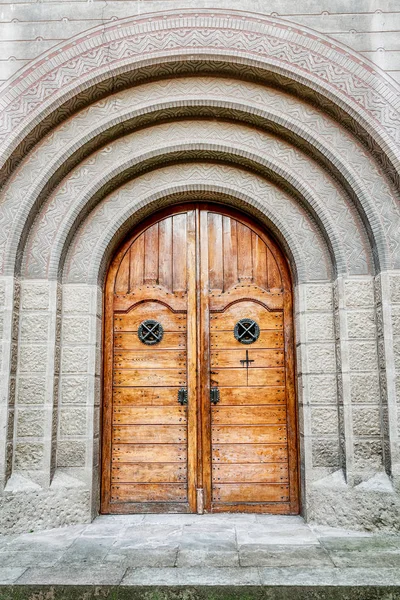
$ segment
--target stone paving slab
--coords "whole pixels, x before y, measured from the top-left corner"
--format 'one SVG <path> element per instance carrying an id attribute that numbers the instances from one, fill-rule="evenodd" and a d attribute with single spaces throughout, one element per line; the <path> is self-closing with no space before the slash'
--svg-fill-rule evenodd
<path id="1" fill-rule="evenodd" d="M 250 515 L 133 515 L 129 516 L 100 516 L 92 524 L 17 535 L 0 537 L 0 599 L 39 598 L 137 598 L 141 600 L 180 600 L 213 599 L 304 598 L 349 598 L 400 600 L 400 535 L 380 535 L 310 526 L 299 517 Z M 308 596 L 299 595 L 307 590 L 312 590 Z"/>

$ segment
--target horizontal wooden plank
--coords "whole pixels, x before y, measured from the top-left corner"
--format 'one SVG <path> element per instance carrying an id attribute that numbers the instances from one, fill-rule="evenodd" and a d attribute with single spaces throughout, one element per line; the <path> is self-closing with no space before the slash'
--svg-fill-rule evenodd
<path id="1" fill-rule="evenodd" d="M 266 463 L 287 462 L 288 458 L 287 446 L 278 444 L 274 445 L 256 444 L 213 444 L 212 449 L 212 459 L 214 464 L 224 463 L 228 464 L 235 463 Z"/>
<path id="2" fill-rule="evenodd" d="M 186 351 L 172 350 L 161 349 L 155 346 L 150 349 L 134 351 L 129 350 L 117 351 L 114 352 L 114 367 L 117 369 L 132 369 L 136 368 L 145 369 L 176 368 L 180 369 L 186 367 Z"/>
<path id="3" fill-rule="evenodd" d="M 222 386 L 240 386 L 244 387 L 249 386 L 283 386 L 285 383 L 285 373 L 283 368 L 257 369 L 259 368 L 247 369 L 242 367 L 240 368 L 227 368 L 223 369 L 213 368 L 211 372 L 211 380 L 213 385 Z"/>
<path id="4" fill-rule="evenodd" d="M 185 444 L 117 444 L 112 445 L 112 462 L 115 463 L 157 462 L 161 463 L 168 462 L 186 462 L 187 458 L 187 448 Z"/>
<path id="5" fill-rule="evenodd" d="M 161 482 L 173 483 L 186 482 L 187 478 L 187 469 L 185 464 L 175 463 L 127 463 L 125 464 L 113 464 L 111 478 L 113 482 L 146 483 L 163 483 Z"/>
<path id="6" fill-rule="evenodd" d="M 113 410 L 113 423 L 117 425 L 140 424 L 182 424 L 186 423 L 187 408 L 178 404 L 176 406 L 154 407 L 122 407 L 116 406 Z"/>
<path id="7" fill-rule="evenodd" d="M 183 292 L 173 293 L 166 290 L 163 286 L 155 284 L 140 286 L 136 286 L 133 292 L 121 293 L 114 294 L 114 300 L 113 305 L 114 311 L 121 311 L 125 312 L 130 310 L 139 302 L 150 301 L 154 301 L 155 297 L 159 301 L 166 303 L 174 310 L 184 311 L 187 307 L 187 294 Z"/>
<path id="8" fill-rule="evenodd" d="M 127 443 L 136 444 L 141 443 L 145 444 L 152 443 L 157 443 L 161 445 L 166 444 L 185 443 L 187 438 L 187 427 L 176 425 L 124 425 L 122 426 L 113 426 L 112 431 L 112 437 L 113 443 Z M 162 462 L 160 460 L 156 462 Z"/>
<path id="9" fill-rule="evenodd" d="M 146 347 L 139 338 L 137 332 L 130 332 L 118 333 L 114 332 L 114 345 L 115 349 L 137 350 L 137 349 L 141 350 Z M 186 349 L 186 334 L 179 332 L 164 332 L 162 340 L 151 348 L 157 348 L 158 350 L 169 349 Z"/>
<path id="10" fill-rule="evenodd" d="M 262 483 L 240 484 L 237 483 L 233 484 L 213 485 L 213 501 L 218 502 L 276 502 L 289 500 L 289 486 L 280 484 Z"/>
<path id="11" fill-rule="evenodd" d="M 151 319 L 160 322 L 163 328 L 164 332 L 169 331 L 174 331 L 181 332 L 186 330 L 186 313 L 175 313 L 164 305 L 158 302 L 145 302 L 145 303 L 137 305 L 130 311 L 126 313 L 114 313 L 114 329 L 116 332 L 125 331 L 137 331 L 140 324 L 147 319 Z"/>
<path id="12" fill-rule="evenodd" d="M 284 345 L 283 330 L 261 330 L 258 339 L 247 348 L 253 349 L 260 348 L 283 349 Z M 234 337 L 233 328 L 229 331 L 212 331 L 210 334 L 210 345 L 211 349 L 230 348 L 238 348 L 242 349 L 246 347 Z"/>
<path id="13" fill-rule="evenodd" d="M 285 483 L 288 481 L 288 465 L 284 463 L 251 464 L 213 464 L 212 471 L 212 478 L 213 482 L 218 483 L 255 482 L 264 483 L 268 482 Z"/>
<path id="14" fill-rule="evenodd" d="M 271 404 L 286 404 L 286 394 L 285 387 L 258 387 L 244 388 L 220 387 L 220 401 L 218 406 L 229 405 L 238 406 L 236 405 Z"/>
<path id="15" fill-rule="evenodd" d="M 272 312 L 263 306 L 255 302 L 243 301 L 235 304 L 227 308 L 224 312 L 218 313 L 214 312 L 210 314 L 210 331 L 222 330 L 233 331 L 235 324 L 240 320 L 244 318 L 249 318 L 256 321 L 260 329 L 283 329 L 283 311 Z"/>
<path id="16" fill-rule="evenodd" d="M 250 406 L 224 407 L 217 405 L 212 407 L 212 421 L 213 425 L 218 424 L 246 425 L 267 424 L 281 424 L 286 422 L 286 409 L 283 407 L 257 406 Z M 257 396 L 253 400 L 257 402 Z"/>
<path id="17" fill-rule="evenodd" d="M 117 501 L 140 502 L 164 502 L 168 501 L 179 502 L 183 502 L 187 500 L 187 486 L 183 484 L 167 483 L 157 484 L 153 482 L 148 484 L 115 484 L 111 485 L 111 501 Z"/>
<path id="18" fill-rule="evenodd" d="M 229 503 L 227 502 L 223 503 L 213 502 L 211 506 L 211 513 L 227 513 L 225 512 L 233 513 L 271 514 L 298 515 L 298 508 L 293 509 L 293 508 L 290 502 L 262 503 L 251 502 L 247 503 L 243 502 L 233 502 Z"/>
<path id="19" fill-rule="evenodd" d="M 233 301 L 242 299 L 243 298 L 261 301 L 267 305 L 272 310 L 283 309 L 283 292 L 270 292 L 253 284 L 240 284 L 240 283 L 224 292 L 214 292 L 210 294 L 210 310 L 220 310 Z"/>
<path id="20" fill-rule="evenodd" d="M 136 406 L 158 406 L 177 405 L 178 401 L 177 397 L 178 393 L 178 389 L 175 387 L 142 387 L 138 388 L 132 387 L 115 387 L 113 390 L 113 406 L 127 406 L 131 405 Z"/>
<path id="21" fill-rule="evenodd" d="M 151 386 L 177 386 L 181 387 L 186 385 L 186 370 L 170 369 L 151 370 L 129 369 L 124 370 L 115 370 L 113 382 L 114 386 L 130 386 L 134 387 Z"/>
<path id="22" fill-rule="evenodd" d="M 214 425 L 212 428 L 212 442 L 215 444 L 233 444 L 237 443 L 248 444 L 256 444 L 263 443 L 268 444 L 279 443 L 283 443 L 287 441 L 287 432 L 285 426 L 273 425 L 260 426 L 258 425 L 249 426 L 243 425 Z"/>
<path id="23" fill-rule="evenodd" d="M 245 366 L 241 362 L 247 358 L 252 361 L 249 365 L 249 369 L 256 368 L 278 367 L 284 365 L 284 352 L 282 351 L 270 349 L 254 349 L 251 347 L 246 347 L 242 345 L 242 348 L 238 349 L 224 349 L 211 351 L 210 359 L 212 368 L 241 367 Z"/>

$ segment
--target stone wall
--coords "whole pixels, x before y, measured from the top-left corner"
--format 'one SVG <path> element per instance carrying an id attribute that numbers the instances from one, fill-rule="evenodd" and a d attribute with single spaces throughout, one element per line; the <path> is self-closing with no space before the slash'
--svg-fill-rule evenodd
<path id="1" fill-rule="evenodd" d="M 295 290 L 297 386 L 300 445 L 302 514 L 310 521 L 360 529 L 397 529 L 400 522 L 399 390 L 400 378 L 400 217 L 399 194 L 400 137 L 399 86 L 362 56 L 335 41 L 347 20 L 345 2 L 330 2 L 330 14 L 315 14 L 316 4 L 307 2 L 308 14 L 265 17 L 265 2 L 248 3 L 257 14 L 200 7 L 163 14 L 148 16 L 143 12 L 157 9 L 155 2 L 61 3 L 45 2 L 1 5 L 0 18 L 13 20 L 14 39 L 23 30 L 44 39 L 30 46 L 37 55 L 0 90 L 1 187 L 0 192 L 0 485 L 0 530 L 21 531 L 90 520 L 99 510 L 99 467 L 101 380 L 102 286 L 109 261 L 133 226 L 158 209 L 183 201 L 215 201 L 239 208 L 263 224 L 282 246 L 290 262 Z M 395 8 L 390 1 L 362 12 L 360 3 L 351 3 L 361 11 L 353 20 L 355 31 L 382 25 Z M 40 45 L 49 34 L 55 12 L 58 30 L 68 40 L 55 48 Z M 303 26 L 318 21 L 321 33 L 333 14 L 342 27 L 328 36 Z M 128 9 L 141 14 L 131 19 Z"/>

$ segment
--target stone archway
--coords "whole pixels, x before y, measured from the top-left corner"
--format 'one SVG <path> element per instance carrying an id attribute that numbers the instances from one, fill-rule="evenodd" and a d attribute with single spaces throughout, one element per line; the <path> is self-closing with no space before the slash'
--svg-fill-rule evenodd
<path id="1" fill-rule="evenodd" d="M 15 77 L 0 96 L 4 184 L 0 204 L 0 295 L 4 337 L 1 372 L 4 423 L 8 423 L 0 440 L 3 528 L 16 503 L 22 503 L 24 514 L 39 526 L 81 521 L 98 511 L 101 302 L 102 287 L 110 258 L 130 229 L 157 209 L 184 201 L 208 200 L 239 208 L 266 225 L 286 251 L 294 275 L 303 515 L 327 523 L 360 526 L 376 522 L 376 512 L 388 514 L 384 527 L 395 528 L 398 495 L 399 457 L 396 388 L 398 331 L 397 316 L 400 309 L 398 177 L 398 109 L 394 85 L 355 53 L 321 35 L 277 19 L 246 13 L 189 10 L 129 19 L 91 30 L 41 56 Z"/>

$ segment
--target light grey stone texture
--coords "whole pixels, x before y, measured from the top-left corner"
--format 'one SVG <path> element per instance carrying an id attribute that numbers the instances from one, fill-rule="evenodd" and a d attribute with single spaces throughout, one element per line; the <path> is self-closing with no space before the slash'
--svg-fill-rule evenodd
<path id="1" fill-rule="evenodd" d="M 21 442 L 16 443 L 15 450 L 14 464 L 17 471 L 20 470 L 39 469 L 43 466 L 44 452 L 44 444 L 40 442 Z"/>
<path id="2" fill-rule="evenodd" d="M 47 341 L 49 322 L 49 315 L 27 313 L 21 316 L 20 333 L 20 338 L 22 342 L 38 342 Z"/>
<path id="3" fill-rule="evenodd" d="M 244 567 L 256 566 L 261 567 L 287 567 L 292 566 L 315 567 L 327 566 L 332 567 L 333 563 L 325 549 L 320 546 L 305 544 L 303 546 L 277 545 L 243 545 L 239 547 L 239 551 L 240 565 Z"/>
<path id="4" fill-rule="evenodd" d="M 42 372 L 46 371 L 47 357 L 47 346 L 43 345 L 35 345 L 21 345 L 20 352 L 19 366 L 19 370 L 21 373 Z"/>
<path id="5" fill-rule="evenodd" d="M 85 466 L 86 462 L 86 446 L 85 442 L 73 440 L 64 441 L 60 440 L 57 446 L 57 465 L 60 467 L 78 467 Z"/>
<path id="6" fill-rule="evenodd" d="M 375 340 L 370 342 L 349 342 L 349 359 L 350 369 L 353 371 L 372 371 L 377 368 L 378 360 L 376 343 Z"/>
<path id="7" fill-rule="evenodd" d="M 30 282 L 25 280 L 22 285 L 21 292 L 21 306 L 22 310 L 39 311 L 47 310 L 49 307 L 49 284 L 47 281 L 39 282 L 34 281 Z"/>
<path id="8" fill-rule="evenodd" d="M 60 414 L 60 437 L 71 436 L 80 436 L 85 435 L 87 428 L 87 408 L 69 408 L 67 409 L 61 409 Z"/>
<path id="9" fill-rule="evenodd" d="M 89 384 L 88 378 L 85 376 L 62 376 L 61 381 L 61 400 L 63 404 L 85 404 L 88 402 Z"/>
<path id="10" fill-rule="evenodd" d="M 66 344 L 73 343 L 79 344 L 87 342 L 89 335 L 90 325 L 90 321 L 88 317 L 68 317 L 66 316 L 63 320 L 63 339 Z"/>
<path id="11" fill-rule="evenodd" d="M 35 404 L 33 405 L 43 404 L 45 400 L 45 389 L 46 381 L 44 375 L 21 375 L 18 377 L 17 390 L 17 404 L 26 405 Z"/>
<path id="12" fill-rule="evenodd" d="M 308 344 L 306 348 L 307 358 L 307 364 L 308 372 L 313 373 L 327 373 L 336 371 L 336 364 L 335 345 L 331 343 L 324 344 Z"/>
<path id="13" fill-rule="evenodd" d="M 377 371 L 366 373 L 351 373 L 350 380 L 351 397 L 352 403 L 357 404 L 371 403 L 372 404 L 379 404 L 380 400 L 379 375 Z"/>
<path id="14" fill-rule="evenodd" d="M 331 341 L 335 340 L 334 335 L 333 316 L 332 313 L 310 313 L 305 316 L 306 320 L 307 338 L 307 342 Z"/>
<path id="15" fill-rule="evenodd" d="M 374 306 L 374 291 L 372 278 L 365 280 L 346 280 L 344 283 L 344 290 L 345 296 L 344 300 L 346 308 L 352 308 L 369 307 Z"/>
<path id="16" fill-rule="evenodd" d="M 90 349 L 87 347 L 74 347 L 64 346 L 62 352 L 62 358 L 61 363 L 62 373 L 74 373 L 87 373 L 89 369 L 89 363 Z"/>
<path id="17" fill-rule="evenodd" d="M 312 433 L 315 435 L 338 435 L 338 412 L 336 407 L 321 407 L 316 408 L 314 406 L 311 410 L 311 421 Z"/>
<path id="18" fill-rule="evenodd" d="M 336 375 L 332 374 L 315 375 L 302 376 L 303 378 L 307 377 L 308 381 L 308 391 L 307 398 L 310 404 L 337 404 L 337 384 Z"/>
<path id="19" fill-rule="evenodd" d="M 349 338 L 366 339 L 371 339 L 375 340 L 376 336 L 376 327 L 374 311 L 372 310 L 365 311 L 349 311 L 347 315 L 347 321 Z"/>
<path id="20" fill-rule="evenodd" d="M 21 576 L 25 572 L 26 568 L 24 567 L 6 567 L 4 568 L 0 568 L 0 584 L 5 585 L 14 584 Z"/>
<path id="21" fill-rule="evenodd" d="M 44 432 L 44 410 L 37 408 L 21 408 L 18 410 L 17 427 L 17 437 L 42 437 Z"/>

